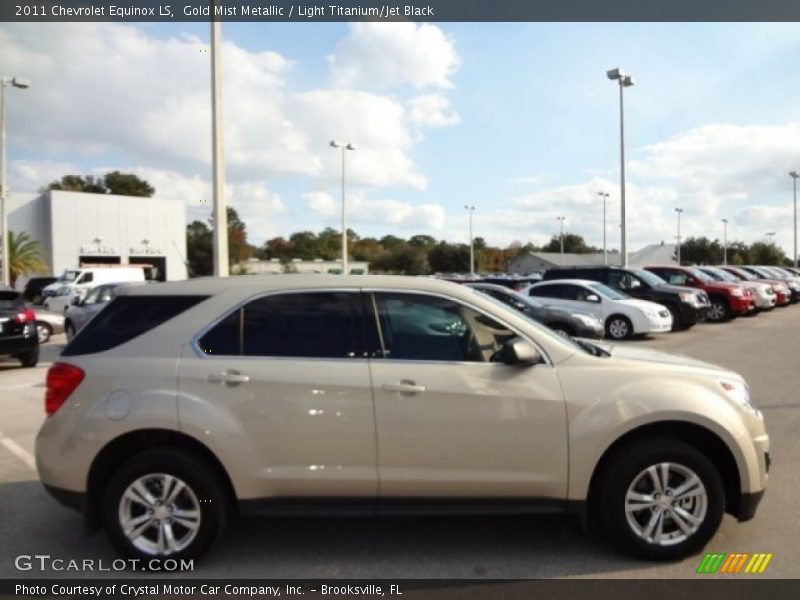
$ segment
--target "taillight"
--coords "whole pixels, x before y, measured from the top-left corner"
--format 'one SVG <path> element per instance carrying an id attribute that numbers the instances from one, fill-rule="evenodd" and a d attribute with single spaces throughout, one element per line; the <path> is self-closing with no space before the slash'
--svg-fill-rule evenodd
<path id="1" fill-rule="evenodd" d="M 36 318 L 35 311 L 30 309 L 26 309 L 21 311 L 15 315 L 14 320 L 19 323 L 35 322 Z"/>
<path id="2" fill-rule="evenodd" d="M 78 367 L 65 363 L 57 362 L 52 364 L 47 373 L 46 380 L 45 411 L 48 416 L 54 414 L 74 391 L 85 377 L 85 372 Z"/>

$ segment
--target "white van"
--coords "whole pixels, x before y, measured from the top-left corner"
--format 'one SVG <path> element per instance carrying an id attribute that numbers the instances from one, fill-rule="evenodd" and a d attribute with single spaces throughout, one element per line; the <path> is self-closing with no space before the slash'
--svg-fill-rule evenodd
<path id="1" fill-rule="evenodd" d="M 93 287 L 106 283 L 135 282 L 145 282 L 144 267 L 131 265 L 119 266 L 102 266 L 82 267 L 74 269 L 67 269 L 57 281 L 45 287 L 43 293 L 45 309 L 60 314 L 64 313 L 75 297 L 82 297 Z"/>

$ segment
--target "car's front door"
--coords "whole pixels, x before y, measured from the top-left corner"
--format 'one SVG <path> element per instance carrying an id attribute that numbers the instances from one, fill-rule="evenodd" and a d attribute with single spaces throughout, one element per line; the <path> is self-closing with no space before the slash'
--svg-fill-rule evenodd
<path id="1" fill-rule="evenodd" d="M 225 459 L 237 468 L 237 481 L 248 481 L 246 495 L 261 497 L 315 496 L 319 498 L 350 496 L 374 500 L 377 493 L 377 467 L 374 410 L 368 360 L 364 353 L 362 295 L 357 291 L 310 291 L 267 295 L 252 300 L 230 313 L 184 350 L 180 367 L 179 418 L 183 429 L 225 452 L 237 449 Z"/>
<path id="2" fill-rule="evenodd" d="M 383 357 L 371 360 L 374 388 L 379 456 L 380 498 L 385 502 L 404 497 L 421 497 L 445 499 L 484 498 L 565 498 L 567 476 L 567 438 L 565 405 L 554 367 L 546 361 L 535 366 L 507 365 L 497 359 L 502 342 L 517 335 L 497 318 L 451 299 L 428 294 L 374 291 L 372 298 Z"/>

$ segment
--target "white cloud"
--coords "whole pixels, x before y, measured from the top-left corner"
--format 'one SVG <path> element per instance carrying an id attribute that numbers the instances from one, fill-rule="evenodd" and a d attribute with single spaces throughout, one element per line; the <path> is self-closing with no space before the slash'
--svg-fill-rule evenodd
<path id="1" fill-rule="evenodd" d="M 418 89 L 427 87 L 448 88 L 453 86 L 451 78 L 459 66 L 459 58 L 453 42 L 438 26 L 426 23 L 418 24 L 407 22 L 384 23 L 361 22 L 351 24 L 349 33 L 338 45 L 335 51 L 328 59 L 331 66 L 333 81 L 336 86 L 346 88 L 358 86 L 363 87 L 384 88 L 405 85 Z"/>
<path id="2" fill-rule="evenodd" d="M 437 231 L 443 229 L 445 222 L 445 209 L 439 204 L 415 204 L 389 199 L 371 199 L 359 193 L 347 195 L 347 217 L 348 227 L 359 225 L 371 225 L 379 224 L 409 230 Z M 315 192 L 303 195 L 309 207 L 315 213 L 330 219 L 338 217 L 341 209 L 340 200 L 325 192 Z"/>
<path id="3" fill-rule="evenodd" d="M 412 123 L 419 125 L 433 127 L 443 127 L 457 124 L 461 121 L 458 113 L 453 109 L 448 99 L 440 94 L 429 94 L 416 97 L 408 102 L 409 117 Z"/>

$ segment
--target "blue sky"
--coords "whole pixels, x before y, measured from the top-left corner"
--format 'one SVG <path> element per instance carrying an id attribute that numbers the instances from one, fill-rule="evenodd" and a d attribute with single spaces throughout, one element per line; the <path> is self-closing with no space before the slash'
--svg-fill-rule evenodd
<path id="1" fill-rule="evenodd" d="M 253 243 L 299 230 L 339 226 L 339 155 L 326 145 L 332 137 L 352 141 L 360 147 L 348 156 L 349 226 L 362 235 L 426 233 L 453 241 L 466 241 L 465 203 L 475 205 L 475 233 L 503 246 L 515 240 L 543 243 L 558 229 L 557 216 L 567 216 L 566 228 L 599 245 L 602 239 L 600 190 L 609 192 L 608 237 L 616 248 L 619 199 L 618 88 L 604 76 L 607 69 L 622 66 L 638 83 L 626 91 L 626 144 L 628 152 L 629 243 L 632 250 L 652 242 L 675 241 L 675 206 L 683 207 L 682 235 L 722 236 L 721 218 L 730 219 L 729 238 L 755 241 L 776 230 L 778 243 L 792 252 L 792 189 L 788 171 L 800 168 L 800 27 L 796 24 L 508 24 L 317 23 L 259 24 L 224 24 L 225 94 L 229 197 L 247 223 Z M 101 172 L 113 168 L 136 171 L 156 186 L 158 195 L 186 200 L 191 218 L 203 218 L 209 213 L 210 161 L 208 26 L 190 23 L 125 25 L 109 24 L 0 25 L 0 73 L 28 76 L 35 82 L 27 92 L 8 91 L 9 177 L 13 191 L 31 191 L 66 172 Z"/>

